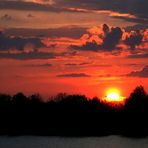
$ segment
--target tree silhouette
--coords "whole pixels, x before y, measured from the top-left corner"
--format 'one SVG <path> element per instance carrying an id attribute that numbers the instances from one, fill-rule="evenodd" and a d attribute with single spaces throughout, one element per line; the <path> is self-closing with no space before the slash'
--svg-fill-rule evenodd
<path id="1" fill-rule="evenodd" d="M 19 106 L 20 105 L 24 105 L 28 102 L 28 98 L 22 93 L 20 92 L 18 93 L 12 97 L 12 103 Z"/>
<path id="2" fill-rule="evenodd" d="M 136 87 L 134 91 L 130 94 L 130 96 L 126 101 L 126 107 L 128 107 L 130 111 L 132 109 L 137 111 L 140 110 L 144 110 L 146 105 L 148 105 L 147 102 L 148 104 L 148 99 L 145 91 L 143 87 L 144 86 L 140 86 Z"/>
<path id="3" fill-rule="evenodd" d="M 115 134 L 119 135 L 130 136 L 143 136 L 148 135 L 148 122 L 147 118 L 148 114 L 148 96 L 142 86 L 135 87 L 135 89 L 126 100 L 125 105 L 121 106 L 117 108 L 107 103 L 96 97 L 92 98 L 87 98 L 86 96 L 77 94 L 69 95 L 65 93 L 61 93 L 49 100 L 45 102 L 42 97 L 38 94 L 34 94 L 30 96 L 26 96 L 22 93 L 16 93 L 13 97 L 5 94 L 0 94 L 0 120 L 1 118 L 0 127 L 0 135 L 7 134 L 15 135 L 22 134 L 40 135 L 61 136 L 98 136 Z"/>

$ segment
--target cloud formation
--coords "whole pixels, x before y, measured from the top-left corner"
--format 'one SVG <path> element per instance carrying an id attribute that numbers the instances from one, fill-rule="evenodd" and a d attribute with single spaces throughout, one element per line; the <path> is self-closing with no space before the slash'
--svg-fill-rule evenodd
<path id="1" fill-rule="evenodd" d="M 63 27 L 57 28 L 41 29 L 25 28 L 6 28 L 4 31 L 6 35 L 11 36 L 17 36 L 30 37 L 34 36 L 41 37 L 48 37 L 52 38 L 65 37 L 71 38 L 78 39 L 86 32 L 86 28 L 82 27 L 71 26 L 69 27 Z"/>
<path id="2" fill-rule="evenodd" d="M 76 78 L 81 77 L 90 77 L 90 75 L 83 73 L 72 73 L 68 74 L 64 74 L 55 76 L 58 77 L 70 77 L 68 78 L 72 77 Z"/>
<path id="3" fill-rule="evenodd" d="M 76 12 L 78 11 L 68 9 L 63 7 L 55 6 L 57 5 L 52 5 L 45 3 L 40 3 L 33 1 L 35 2 L 31 1 L 15 0 L 11 1 L 7 0 L 0 0 L 0 9 L 2 10 L 6 9 L 15 10 L 22 10 L 35 11 L 56 12 L 54 13 L 67 12 Z"/>
<path id="4" fill-rule="evenodd" d="M 148 18 L 147 13 L 148 15 L 148 8 L 147 10 L 148 1 L 146 0 L 117 0 L 84 0 L 77 0 L 73 1 L 69 0 L 55 0 L 56 5 L 66 7 L 70 7 L 89 10 L 98 11 L 106 11 L 117 12 L 123 14 L 130 14 L 129 16 L 127 15 L 126 15 L 129 20 L 131 19 L 134 20 L 134 17 L 129 17 L 131 15 L 135 16 L 136 21 L 140 21 L 138 20 L 140 17 L 140 20 L 147 20 Z M 114 18 L 114 15 L 113 16 Z M 125 20 L 125 17 L 124 18 Z"/>
<path id="5" fill-rule="evenodd" d="M 84 13 L 88 12 L 92 13 L 96 12 L 104 12 L 109 14 L 109 16 L 118 19 L 122 19 L 130 22 L 134 22 L 147 25 L 148 21 L 148 15 L 147 17 L 148 12 L 147 5 L 148 5 L 148 1 L 146 0 L 109 0 L 111 1 L 105 0 L 77 0 L 73 1 L 69 0 L 10 0 L 0 0 L 0 9 L 21 10 L 25 11 L 24 10 L 38 11 L 53 12 L 57 13 L 62 12 L 86 12 Z"/>
<path id="6" fill-rule="evenodd" d="M 32 64 L 26 65 L 24 66 L 31 67 L 47 67 L 48 68 L 53 66 L 53 65 L 49 63 L 46 63 L 42 64 Z"/>
<path id="7" fill-rule="evenodd" d="M 6 14 L 4 14 L 1 18 L 1 20 L 5 21 L 9 21 L 13 19 L 12 18 L 10 15 Z"/>
<path id="8" fill-rule="evenodd" d="M 24 50 L 25 46 L 29 45 L 27 44 L 32 44 L 33 48 L 35 49 L 43 47 L 45 47 L 45 46 L 41 41 L 39 38 L 29 38 L 13 37 L 5 36 L 3 32 L 0 32 L 0 50 L 3 51 L 9 50 L 11 49 Z"/>
<path id="9" fill-rule="evenodd" d="M 106 24 L 105 24 L 100 28 L 95 28 L 98 29 L 98 32 L 94 30 L 90 30 L 90 34 L 86 40 L 85 44 L 84 44 L 80 46 L 75 45 L 71 45 L 70 48 L 78 50 L 86 50 L 97 51 L 102 50 L 111 51 L 115 49 L 118 44 L 121 39 L 123 31 L 122 33 L 122 31 L 119 27 L 115 27 L 109 28 L 110 27 Z"/>
<path id="10" fill-rule="evenodd" d="M 104 39 L 103 38 L 103 43 L 101 49 L 103 46 L 103 49 L 111 50 L 114 49 L 121 39 L 123 33 L 121 29 L 122 28 L 117 27 L 115 28 L 111 28 L 111 29 L 110 33 L 105 27 L 103 27 L 105 35 L 106 35 Z M 104 26 L 106 26 L 105 24 Z"/>
<path id="11" fill-rule="evenodd" d="M 133 71 L 130 73 L 126 75 L 128 76 L 135 77 L 148 78 L 148 65 L 146 66 L 140 71 Z"/>
<path id="12" fill-rule="evenodd" d="M 42 59 L 51 59 L 56 58 L 57 55 L 53 54 L 55 53 L 50 53 L 42 52 L 32 51 L 34 52 L 27 52 L 29 53 L 24 52 L 18 53 L 0 53 L 0 59 L 8 59 L 23 60 L 27 60 Z"/>
<path id="13" fill-rule="evenodd" d="M 88 32 L 83 35 L 80 40 L 82 41 L 82 44 L 80 45 L 71 45 L 70 48 L 75 50 L 90 51 L 110 51 L 112 52 L 114 50 L 118 51 L 119 53 L 124 49 L 135 50 L 139 48 L 137 47 L 147 48 L 148 39 L 147 36 L 148 31 L 146 29 L 142 30 L 138 30 L 134 31 L 133 30 L 129 31 L 125 31 L 124 29 L 117 27 L 110 27 L 109 25 L 105 24 L 99 27 L 95 27 L 88 30 Z"/>
<path id="14" fill-rule="evenodd" d="M 137 54 L 129 55 L 128 58 L 136 58 L 134 59 L 141 58 L 148 58 L 148 54 L 147 53 L 145 54 Z"/>
<path id="15" fill-rule="evenodd" d="M 68 63 L 64 65 L 66 66 L 85 66 L 91 64 L 91 62 L 83 62 L 81 63 Z"/>
<path id="16" fill-rule="evenodd" d="M 139 32 L 141 31 L 134 31 L 136 32 L 131 32 L 127 37 L 126 35 L 125 44 L 130 46 L 131 49 L 135 49 L 135 47 L 141 44 L 143 37 L 142 33 Z"/>

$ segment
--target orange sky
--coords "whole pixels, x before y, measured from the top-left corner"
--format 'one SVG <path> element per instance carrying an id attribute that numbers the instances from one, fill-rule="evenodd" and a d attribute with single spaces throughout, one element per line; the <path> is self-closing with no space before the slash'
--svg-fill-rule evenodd
<path id="1" fill-rule="evenodd" d="M 84 94 L 90 97 L 97 96 L 103 98 L 105 95 L 106 90 L 113 87 L 117 88 L 121 91 L 122 95 L 127 97 L 136 86 L 143 85 L 148 93 L 148 27 L 146 21 L 148 22 L 145 9 L 140 13 L 134 9 L 130 8 L 125 9 L 121 0 L 117 4 L 118 10 L 111 5 L 114 0 L 110 0 L 110 6 L 106 8 L 101 4 L 101 0 L 97 1 L 95 0 L 91 3 L 87 0 L 85 2 L 77 1 L 73 2 L 60 0 L 45 1 L 41 0 L 23 0 L 21 1 L 17 0 L 15 1 L 0 1 L 4 5 L 0 5 L 0 29 L 2 32 L 0 35 L 0 90 L 1 93 L 7 93 L 14 94 L 17 92 L 21 91 L 28 94 L 40 92 L 44 96 L 54 95 L 61 92 L 72 93 L 77 93 Z M 130 1 L 136 6 L 136 5 L 133 0 Z M 99 6 L 94 6 L 97 2 Z M 142 4 L 138 7 L 143 7 Z"/>

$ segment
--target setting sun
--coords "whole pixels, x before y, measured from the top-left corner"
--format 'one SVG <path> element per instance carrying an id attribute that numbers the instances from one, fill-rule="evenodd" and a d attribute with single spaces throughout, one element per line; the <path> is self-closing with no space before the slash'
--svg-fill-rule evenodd
<path id="1" fill-rule="evenodd" d="M 107 100 L 110 101 L 119 101 L 120 99 L 120 95 L 118 93 L 114 92 L 111 93 L 107 95 Z"/>
<path id="2" fill-rule="evenodd" d="M 109 88 L 106 92 L 106 98 L 105 96 L 104 101 L 109 102 L 119 102 L 120 103 L 124 101 L 125 97 L 123 97 L 122 98 L 121 93 L 118 89 L 112 88 L 110 90 Z"/>

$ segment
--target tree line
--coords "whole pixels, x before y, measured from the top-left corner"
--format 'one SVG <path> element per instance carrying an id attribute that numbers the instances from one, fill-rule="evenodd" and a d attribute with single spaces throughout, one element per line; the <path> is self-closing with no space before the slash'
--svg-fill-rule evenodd
<path id="1" fill-rule="evenodd" d="M 64 136 L 94 136 L 115 135 L 130 136 L 135 137 L 148 136 L 148 96 L 143 87 L 138 85 L 135 89 L 125 101 L 124 105 L 118 106 L 113 106 L 108 103 L 104 102 L 100 99 L 96 97 L 90 99 L 83 95 L 68 95 L 64 93 L 59 94 L 45 102 L 39 94 L 35 94 L 30 96 L 26 96 L 22 93 L 17 93 L 16 95 L 12 96 L 4 94 L 0 94 L 0 135 L 31 135 Z"/>

